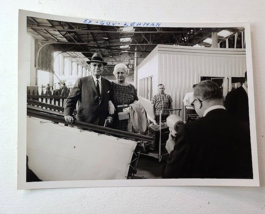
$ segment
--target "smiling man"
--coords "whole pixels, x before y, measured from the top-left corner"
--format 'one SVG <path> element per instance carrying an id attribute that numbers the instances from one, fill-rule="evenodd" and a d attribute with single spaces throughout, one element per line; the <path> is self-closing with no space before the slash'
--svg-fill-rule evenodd
<path id="1" fill-rule="evenodd" d="M 201 119 L 191 122 L 179 127 L 177 131 L 176 140 L 166 142 L 174 145 L 167 145 L 167 148 L 171 148 L 170 154 L 162 174 L 164 178 L 237 178 L 253 178 L 251 153 L 250 134 L 248 125 L 236 119 L 227 112 L 223 105 L 223 97 L 222 92 L 218 85 L 212 81 L 207 80 L 199 83 L 194 89 L 194 98 L 192 105 Z"/>
<path id="2" fill-rule="evenodd" d="M 74 119 L 72 114 L 76 107 L 76 103 L 78 102 L 77 116 L 77 120 L 97 125 L 103 126 L 107 118 L 109 122 L 112 122 L 112 118 L 109 114 L 108 106 L 110 98 L 111 83 L 107 80 L 101 77 L 101 75 L 103 72 L 103 68 L 107 63 L 103 59 L 101 55 L 97 53 L 95 53 L 89 62 L 91 74 L 91 76 L 84 77 L 77 79 L 74 87 L 71 91 L 65 103 L 64 109 L 65 121 L 69 123 L 73 123 Z"/>

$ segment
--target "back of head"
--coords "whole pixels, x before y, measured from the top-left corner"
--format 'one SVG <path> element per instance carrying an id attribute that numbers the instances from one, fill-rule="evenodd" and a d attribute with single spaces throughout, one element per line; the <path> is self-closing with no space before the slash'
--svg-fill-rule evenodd
<path id="1" fill-rule="evenodd" d="M 214 82 L 210 80 L 204 80 L 206 81 L 202 81 L 195 86 L 194 89 L 194 97 L 199 97 L 203 100 L 221 100 L 223 99 L 223 95 L 222 91 L 219 86 L 219 85 Z"/>
<path id="2" fill-rule="evenodd" d="M 194 96 L 195 100 L 193 101 L 194 103 L 196 99 L 197 101 L 194 106 L 193 104 L 195 110 L 199 116 L 199 117 L 203 117 L 205 111 L 209 108 L 213 106 L 219 105 L 223 105 L 223 96 L 222 91 L 218 85 L 214 82 L 209 80 L 204 80 L 206 81 L 202 81 L 195 86 L 194 91 Z"/>

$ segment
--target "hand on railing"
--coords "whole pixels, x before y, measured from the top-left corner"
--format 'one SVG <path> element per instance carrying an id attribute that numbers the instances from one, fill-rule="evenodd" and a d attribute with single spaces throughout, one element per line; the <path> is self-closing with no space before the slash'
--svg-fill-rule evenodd
<path id="1" fill-rule="evenodd" d="M 72 124 L 74 121 L 74 120 L 73 116 L 67 115 L 68 116 L 64 116 L 65 121 L 68 123 Z"/>
<path id="2" fill-rule="evenodd" d="M 105 127 L 112 124 L 113 120 L 114 119 L 110 116 L 109 115 L 105 121 L 104 126 Z"/>

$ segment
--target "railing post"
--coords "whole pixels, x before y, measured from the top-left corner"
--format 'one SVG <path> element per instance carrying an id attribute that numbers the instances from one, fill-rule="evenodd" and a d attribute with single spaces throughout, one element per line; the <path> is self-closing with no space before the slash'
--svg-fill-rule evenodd
<path id="1" fill-rule="evenodd" d="M 48 94 L 47 89 L 45 93 L 46 98 L 45 99 L 45 103 L 47 103 L 48 99 L 47 101 L 47 96 Z"/>
<path id="2" fill-rule="evenodd" d="M 52 101 L 52 94 L 49 94 L 49 104 L 53 104 L 51 103 Z"/>
<path id="3" fill-rule="evenodd" d="M 35 91 L 33 90 L 31 94 L 33 97 L 35 95 Z M 35 98 L 31 98 L 34 100 L 35 100 Z"/>
<path id="4" fill-rule="evenodd" d="M 41 96 L 44 96 L 44 92 L 42 87 L 41 92 Z M 43 102 L 43 97 L 41 97 L 41 102 Z"/>
<path id="5" fill-rule="evenodd" d="M 39 93 L 37 89 L 36 94 L 37 97 L 36 98 L 36 101 L 39 101 Z"/>

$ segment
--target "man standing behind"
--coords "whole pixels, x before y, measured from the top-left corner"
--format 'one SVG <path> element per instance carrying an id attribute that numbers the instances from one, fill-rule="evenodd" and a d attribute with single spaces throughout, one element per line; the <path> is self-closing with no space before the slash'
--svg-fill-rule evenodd
<path id="1" fill-rule="evenodd" d="M 61 89 L 61 96 L 66 96 L 68 91 L 68 89 L 65 83 L 63 83 Z"/>
<path id="2" fill-rule="evenodd" d="M 249 114 L 248 95 L 248 89 L 247 76 L 247 72 L 245 72 L 245 80 L 244 84 L 240 87 L 232 91 L 227 94 L 225 102 L 225 106 L 227 110 L 229 113 L 230 114 L 240 120 L 245 122 L 249 122 Z"/>
<path id="3" fill-rule="evenodd" d="M 161 111 L 162 111 L 162 117 L 161 121 L 164 122 L 165 122 L 166 118 L 170 115 L 170 111 L 168 111 L 168 109 L 172 109 L 172 99 L 170 95 L 166 94 L 165 93 L 165 88 L 163 84 L 159 84 L 158 87 L 158 91 L 157 95 L 154 96 L 152 100 L 152 105 L 153 103 L 154 109 L 155 119 L 156 123 L 159 123 L 159 119 Z"/>
<path id="4" fill-rule="evenodd" d="M 90 66 L 91 76 L 84 77 L 77 79 L 74 87 L 71 91 L 65 103 L 65 107 L 64 112 L 66 122 L 71 123 L 75 120 L 72 115 L 78 101 L 77 120 L 97 125 L 104 126 L 105 119 L 109 119 L 111 123 L 112 119 L 109 115 L 108 109 L 108 105 L 110 98 L 111 83 L 107 80 L 101 77 L 103 70 L 103 66 L 108 63 L 104 62 L 102 56 L 99 54 L 95 53 L 89 62 Z"/>
<path id="5" fill-rule="evenodd" d="M 183 102 L 185 107 L 187 106 L 191 106 L 190 105 L 194 99 L 193 92 L 192 90 L 192 92 L 188 92 L 184 97 Z M 194 84 L 192 88 L 194 89 L 194 87 L 198 84 Z"/>
<path id="6" fill-rule="evenodd" d="M 201 118 L 195 121 L 178 127 L 176 141 L 170 141 L 166 142 L 175 145 L 167 145 L 170 154 L 163 172 L 163 178 L 170 178 L 243 178 L 248 179 L 253 178 L 251 153 L 250 134 L 248 125 L 239 121 L 227 113 L 223 105 L 223 97 L 222 92 L 218 85 L 212 81 L 207 80 L 199 83 L 194 89 L 194 99 L 192 105 L 197 113 Z"/>

